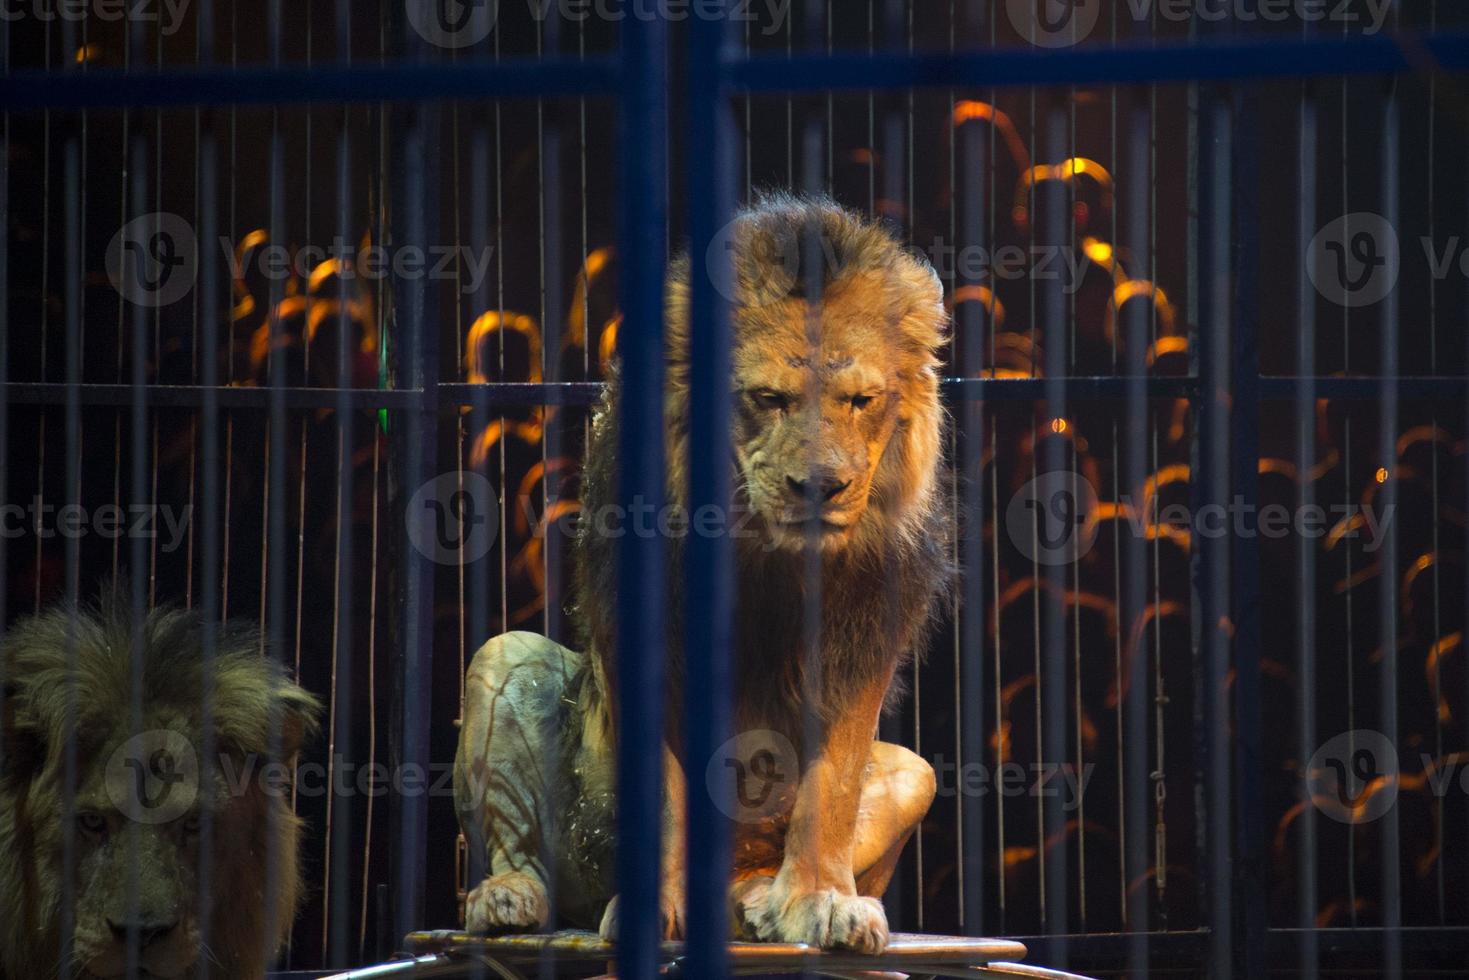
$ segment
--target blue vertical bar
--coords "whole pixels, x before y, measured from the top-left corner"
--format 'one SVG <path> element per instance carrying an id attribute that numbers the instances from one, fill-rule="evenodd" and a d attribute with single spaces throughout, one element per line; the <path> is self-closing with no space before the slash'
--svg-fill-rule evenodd
<path id="1" fill-rule="evenodd" d="M 1205 88 L 1198 93 L 1199 163 L 1198 269 L 1199 320 L 1197 368 L 1202 387 L 1192 493 L 1195 515 L 1205 506 L 1227 506 L 1230 465 L 1231 336 L 1234 293 L 1230 270 L 1232 122 L 1229 103 L 1216 91 Z M 1229 633 L 1230 541 L 1213 535 L 1199 538 L 1193 565 L 1196 640 L 1202 660 L 1202 735 L 1204 747 L 1204 877 L 1209 909 L 1210 934 L 1207 975 L 1215 980 L 1233 977 L 1232 786 L 1229 673 L 1231 649 Z"/>
<path id="2" fill-rule="evenodd" d="M 1147 977 L 1149 965 L 1150 896 L 1156 895 L 1156 877 L 1149 883 L 1146 870 L 1154 863 L 1150 843 L 1150 786 L 1144 775 L 1150 772 L 1150 694 L 1153 684 L 1148 660 L 1140 641 L 1127 666 L 1126 696 L 1119 708 L 1123 714 L 1126 782 L 1123 815 L 1123 862 L 1128 882 L 1148 882 L 1146 886 L 1128 888 L 1123 923 L 1128 933 L 1127 968 L 1130 977 Z M 1124 372 L 1127 377 L 1121 443 L 1121 486 L 1126 494 L 1137 495 L 1147 476 L 1152 431 L 1147 398 L 1147 357 L 1156 314 L 1135 301 L 1120 309 Z M 1127 115 L 1127 164 L 1119 174 L 1121 198 L 1127 203 L 1120 250 L 1132 255 L 1142 276 L 1152 277 L 1154 245 L 1149 204 L 1152 184 L 1150 92 L 1141 88 L 1130 93 Z M 1149 551 L 1145 537 L 1125 529 L 1119 556 L 1120 629 L 1128 638 L 1143 619 L 1148 603 Z M 1164 739 L 1161 730 L 1151 737 Z"/>
<path id="3" fill-rule="evenodd" d="M 1394 515 L 1397 505 L 1397 432 L 1399 425 L 1399 295 L 1395 285 L 1380 304 L 1380 373 L 1382 381 L 1379 421 L 1379 466 L 1386 471 L 1377 499 L 1380 514 Z M 1378 586 L 1379 645 L 1382 655 L 1379 675 L 1380 729 L 1394 747 L 1398 745 L 1399 550 L 1395 523 L 1385 523 Z M 1400 810 L 1392 805 L 1381 820 L 1381 897 L 1383 936 L 1383 976 L 1389 980 L 1402 977 L 1402 914 Z M 1383 103 L 1380 177 L 1382 217 L 1401 239 L 1399 171 L 1400 124 L 1398 79 L 1390 79 Z"/>
<path id="4" fill-rule="evenodd" d="M 619 437 L 619 502 L 629 510 L 634 503 L 658 511 L 664 499 L 665 461 L 662 418 L 664 361 L 663 332 L 663 294 L 666 259 L 667 24 L 661 12 L 657 16 L 629 18 L 621 26 L 622 89 L 619 100 L 619 202 L 620 300 L 625 324 L 619 335 L 622 374 Z M 657 536 L 629 534 L 620 539 L 617 618 L 618 765 L 618 891 L 620 898 L 617 974 L 624 980 L 646 980 L 657 971 L 662 769 L 665 596 L 665 542 Z"/>
<path id="5" fill-rule="evenodd" d="M 1303 379 L 1295 401 L 1299 514 L 1316 505 L 1315 485 L 1310 475 L 1318 454 L 1315 436 L 1317 295 L 1303 260 L 1297 285 L 1297 375 Z M 1317 687 L 1317 623 L 1316 616 L 1317 576 L 1315 540 L 1302 537 L 1296 542 L 1299 607 L 1297 629 L 1298 712 L 1297 729 L 1297 758 L 1304 767 L 1317 747 L 1316 691 Z M 1318 856 L 1316 807 L 1302 807 L 1297 821 L 1300 829 L 1296 863 L 1298 884 L 1296 923 L 1301 935 L 1298 956 L 1298 970 L 1302 980 L 1316 980 L 1319 975 L 1319 941 L 1314 927 L 1318 904 Z M 1311 81 L 1302 83 L 1297 189 L 1299 206 L 1295 255 L 1307 256 L 1317 227 L 1316 178 L 1318 163 L 1318 108 Z"/>
<path id="6" fill-rule="evenodd" d="M 336 668 L 335 690 L 341 692 L 332 708 L 335 714 L 335 728 L 329 737 L 333 756 L 353 760 L 354 706 L 354 590 L 353 586 L 354 420 L 352 405 L 354 331 L 350 313 L 350 286 L 346 269 L 338 270 L 338 343 L 336 376 L 339 390 L 336 407 L 339 471 L 337 475 L 336 528 L 335 648 L 333 655 Z M 323 964 L 344 968 L 350 963 L 351 951 L 348 908 L 353 817 L 352 793 L 340 793 L 330 800 L 332 820 L 328 829 L 328 845 L 331 865 L 329 931 L 323 952 Z M 337 209 L 336 240 L 349 242 L 352 231 L 352 149 L 349 108 L 341 106 L 337 134 Z M 334 7 L 337 61 L 344 66 L 351 63 L 351 21 L 349 0 L 336 0 Z"/>
<path id="7" fill-rule="evenodd" d="M 1043 582 L 1042 665 L 1037 691 L 1042 711 L 1039 760 L 1059 766 L 1067 760 L 1068 671 L 1067 666 L 1067 564 L 1049 563 L 1037 570 Z M 1067 837 L 1067 812 L 1040 793 L 1037 798 L 1044 835 L 1040 843 L 1044 897 L 1041 908 L 1047 963 L 1063 970 L 1067 964 L 1067 934 L 1069 930 L 1069 843 Z M 1065 286 L 1058 278 L 1038 275 L 1032 287 L 1042 327 L 1046 409 L 1049 420 L 1064 420 L 1067 413 L 1065 378 L 1071 371 L 1071 342 Z M 1054 179 L 1038 183 L 1033 192 L 1035 246 L 1045 253 L 1062 254 L 1074 237 L 1069 183 Z M 1044 160 L 1065 160 L 1068 155 L 1067 113 L 1056 92 L 1044 94 Z M 1067 441 L 1048 424 L 1041 436 L 1040 473 L 1065 473 L 1071 464 Z"/>
<path id="8" fill-rule="evenodd" d="M 690 362 L 689 511 L 693 515 L 708 507 L 727 510 L 731 495 L 730 399 L 732 380 L 728 302 L 714 284 L 732 282 L 730 254 L 724 250 L 709 251 L 721 228 L 731 220 L 734 206 L 733 122 L 720 65 L 730 46 L 730 31 L 724 17 L 694 17 L 690 28 L 688 178 L 690 245 Z M 733 547 L 729 534 L 695 534 L 688 538 L 685 642 L 687 679 L 686 691 L 689 852 L 687 897 L 688 973 L 703 980 L 721 980 L 729 975 L 726 948 L 728 922 L 727 893 L 731 860 L 730 802 L 721 784 L 705 787 L 704 768 L 730 734 L 732 629 L 734 604 Z"/>
<path id="9" fill-rule="evenodd" d="M 395 324 L 400 333 L 390 338 L 397 386 L 421 391 L 421 405 L 394 418 L 392 431 L 401 465 L 397 507 L 436 476 L 438 351 L 436 294 L 419 274 L 394 279 Z M 430 766 L 435 566 L 433 559 L 417 550 L 407 535 L 399 540 L 405 567 L 397 572 L 401 641 L 394 667 L 397 685 L 392 744 L 395 771 L 427 774 Z M 394 144 L 397 191 L 392 238 L 404 246 L 428 249 L 437 201 L 437 112 L 434 106 L 416 104 L 403 112 L 404 126 Z M 393 800 L 392 908 L 393 942 L 422 924 L 428 849 L 428 793 L 404 791 Z M 411 59 L 424 61 L 426 42 L 416 43 L 414 32 L 404 29 Z M 426 510 L 405 514 L 405 533 L 410 522 L 428 522 L 432 515 Z M 429 540 L 425 532 L 416 540 Z"/>
<path id="10" fill-rule="evenodd" d="M 984 521 L 986 512 L 984 452 L 985 406 L 982 396 L 965 400 L 954 409 L 958 431 L 954 455 L 958 474 L 960 598 L 958 624 L 961 665 L 960 730 L 961 766 L 985 760 L 986 704 L 985 666 L 986 638 Z M 958 229 L 955 245 L 960 248 L 993 248 L 986 234 L 985 216 L 993 204 L 986 197 L 992 182 L 993 127 L 987 122 L 975 120 L 953 130 L 953 139 L 957 141 Z M 959 857 L 962 873 L 962 932 L 973 937 L 983 935 L 986 922 L 985 856 L 991 852 L 985 826 L 985 798 L 958 793 L 957 804 L 962 844 Z M 978 299 L 960 303 L 956 299 L 953 305 L 959 376 L 967 378 L 983 377 L 986 342 L 998 330 L 993 308 Z M 967 263 L 955 263 L 953 293 L 983 285 L 985 276 Z M 999 860 L 990 866 L 1003 873 Z"/>
<path id="11" fill-rule="evenodd" d="M 218 620 L 220 607 L 221 517 L 222 503 L 218 389 L 220 369 L 219 267 L 208 248 L 201 250 L 198 263 L 198 309 L 200 346 L 198 383 L 203 387 L 200 414 L 200 498 L 204 504 L 200 526 L 198 567 L 200 595 L 201 677 L 201 759 L 213 759 L 217 750 L 213 723 Z M 218 163 L 213 111 L 200 108 L 197 159 L 200 242 L 211 243 L 218 240 Z M 201 809 L 198 870 L 199 936 L 201 948 L 210 948 L 212 922 L 213 879 L 217 871 L 212 857 L 217 828 L 212 806 Z M 214 0 L 202 0 L 198 9 L 197 56 L 201 66 L 214 63 Z M 197 966 L 197 980 L 208 980 L 213 970 L 206 956 Z"/>
<path id="12" fill-rule="evenodd" d="M 1260 556 L 1258 534 L 1241 534 L 1234 537 L 1231 569 L 1233 641 L 1235 752 L 1235 838 L 1234 873 L 1236 922 L 1234 975 L 1261 976 L 1266 972 L 1265 953 L 1267 898 L 1264 877 L 1265 843 L 1261 695 Z M 1231 499 L 1242 499 L 1247 506 L 1258 507 L 1258 470 L 1260 434 L 1258 323 L 1259 210 L 1259 144 L 1256 126 L 1241 126 L 1233 138 L 1233 245 L 1234 249 L 1233 368 L 1230 431 L 1232 436 Z M 1242 121 L 1258 117 L 1257 100 L 1252 88 L 1238 92 L 1234 112 Z"/>

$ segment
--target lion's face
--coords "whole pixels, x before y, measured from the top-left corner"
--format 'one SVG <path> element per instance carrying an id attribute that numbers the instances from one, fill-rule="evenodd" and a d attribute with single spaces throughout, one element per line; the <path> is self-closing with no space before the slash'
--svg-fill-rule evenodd
<path id="1" fill-rule="evenodd" d="M 210 959 L 213 975 L 229 980 L 259 980 L 291 922 L 300 892 L 296 853 L 302 824 L 292 813 L 274 771 L 289 772 L 289 762 L 315 725 L 318 703 L 261 653 L 258 634 L 231 624 L 216 630 L 214 660 L 204 665 L 199 614 L 159 608 L 141 623 L 142 646 L 136 647 L 128 604 L 114 599 L 95 610 L 59 609 L 22 621 L 6 633 L 0 656 L 0 855 L 0 979 L 48 976 L 62 980 L 107 980 L 129 976 L 155 980 L 189 977 L 202 956 Z M 209 669 L 214 702 L 206 714 L 200 696 Z"/>
<path id="2" fill-rule="evenodd" d="M 139 975 L 142 979 L 183 977 L 197 962 L 200 932 L 196 911 L 198 895 L 196 875 L 200 826 L 197 775 L 178 771 L 179 763 L 163 745 L 136 752 L 119 736 L 101 758 L 116 760 L 116 764 L 92 767 L 77 794 L 74 823 L 78 880 L 83 883 L 75 904 L 74 960 L 84 976 L 99 978 L 123 977 L 128 973 L 129 931 L 137 934 Z M 138 806 L 139 802 L 156 808 L 160 821 Z M 131 781 L 132 786 L 118 786 L 119 780 Z"/>
<path id="3" fill-rule="evenodd" d="M 735 376 L 737 404 L 734 441 L 743 491 L 774 546 L 797 550 L 813 539 L 826 551 L 840 549 L 851 541 L 869 507 L 878 472 L 898 425 L 906 380 L 891 322 L 873 311 L 882 309 L 879 285 L 865 276 L 856 276 L 831 285 L 823 299 L 818 330 L 812 331 L 805 300 L 791 298 L 759 311 L 758 322 L 747 322 L 738 333 Z"/>

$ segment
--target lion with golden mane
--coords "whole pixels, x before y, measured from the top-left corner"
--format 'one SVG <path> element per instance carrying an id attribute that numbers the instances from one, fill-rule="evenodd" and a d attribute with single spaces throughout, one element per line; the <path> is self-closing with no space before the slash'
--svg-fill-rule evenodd
<path id="1" fill-rule="evenodd" d="M 737 567 L 735 728 L 727 769 L 762 773 L 762 792 L 736 793 L 731 916 L 741 937 L 880 952 L 889 937 L 881 896 L 903 847 L 932 802 L 935 778 L 928 764 L 901 747 L 873 741 L 899 667 L 920 643 L 950 576 L 951 525 L 941 471 L 943 421 L 937 367 L 948 323 L 938 276 L 882 228 L 823 199 L 766 197 L 736 218 L 733 229 L 733 432 L 737 494 L 731 505 Z M 589 656 L 531 633 L 509 633 L 487 642 L 471 665 L 455 778 L 461 824 L 485 876 L 468 895 L 467 926 L 476 931 L 538 930 L 549 924 L 552 894 L 565 921 L 600 922 L 605 937 L 616 934 L 612 892 L 614 611 L 617 588 L 615 542 L 597 517 L 615 505 L 618 385 L 614 375 L 593 424 L 584 477 L 578 573 L 578 605 Z M 683 931 L 685 779 L 722 778 L 722 769 L 684 758 L 681 733 L 683 669 L 679 537 L 669 538 L 671 576 L 662 914 L 664 936 Z M 688 262 L 675 260 L 668 276 L 666 425 L 670 501 L 686 501 L 689 367 Z M 819 238 L 820 275 L 809 275 L 802 258 Z M 806 297 L 814 285 L 821 289 L 814 310 Z"/>
<path id="2" fill-rule="evenodd" d="M 268 760 L 290 761 L 317 723 L 319 704 L 264 655 L 256 631 L 232 625 L 218 628 L 213 662 L 205 664 L 203 625 L 198 614 L 160 607 L 137 624 L 121 588 L 113 588 L 92 608 L 58 608 L 16 624 L 3 639 L 0 768 L 0 963 L 0 980 L 137 977 L 146 980 L 192 976 L 200 960 L 207 957 L 211 975 L 229 980 L 259 980 L 290 927 L 300 892 L 297 851 L 301 828 L 278 784 L 267 782 Z"/>

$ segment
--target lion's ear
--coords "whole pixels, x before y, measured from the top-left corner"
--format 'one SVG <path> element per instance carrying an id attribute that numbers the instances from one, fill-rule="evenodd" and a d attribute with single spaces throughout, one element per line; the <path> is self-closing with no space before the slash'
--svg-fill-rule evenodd
<path id="1" fill-rule="evenodd" d="M 7 789 L 14 789 L 34 778 L 44 768 L 46 756 L 46 744 L 44 736 L 39 732 L 22 724 L 19 718 L 18 688 L 14 685 L 6 685 L 0 691 L 0 784 Z"/>
<path id="2" fill-rule="evenodd" d="M 911 300 L 902 322 L 902 329 L 911 342 L 930 352 L 942 346 L 948 340 L 948 315 L 945 307 L 942 280 L 936 271 L 925 259 L 913 258 L 902 278 L 907 293 Z"/>
<path id="3" fill-rule="evenodd" d="M 321 704 L 314 696 L 296 684 L 289 681 L 283 681 L 277 693 L 280 700 L 282 722 L 282 759 L 291 759 L 297 755 L 307 740 L 315 736 L 319 728 Z"/>

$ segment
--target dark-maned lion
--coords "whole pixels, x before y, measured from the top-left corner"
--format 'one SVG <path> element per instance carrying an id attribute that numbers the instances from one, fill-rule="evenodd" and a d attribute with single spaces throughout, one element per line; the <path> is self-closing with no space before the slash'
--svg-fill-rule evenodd
<path id="1" fill-rule="evenodd" d="M 239 626 L 221 627 L 206 689 L 200 618 L 191 612 L 159 608 L 141 622 L 141 646 L 134 650 L 131 606 L 120 588 L 109 591 L 94 608 L 56 609 L 17 624 L 3 639 L 3 753 L 0 763 L 0 980 L 127 977 L 131 936 L 141 980 L 192 976 L 199 960 L 208 958 L 212 976 L 228 980 L 260 979 L 293 920 L 300 888 L 296 851 L 301 827 L 276 783 L 267 785 L 270 758 L 288 762 L 317 723 L 319 704 L 261 653 L 258 633 Z M 212 812 L 208 895 L 200 894 L 201 812 Z M 204 691 L 209 690 L 214 765 L 204 765 Z M 69 742 L 74 748 L 75 806 L 64 807 Z M 72 841 L 72 881 L 64 882 L 66 837 Z M 143 680 L 135 718 L 131 695 L 135 669 Z M 70 928 L 71 967 L 62 964 L 63 930 Z M 201 920 L 208 914 L 207 949 L 201 944 Z"/>
<path id="2" fill-rule="evenodd" d="M 684 764 L 691 779 L 724 778 L 721 761 L 762 773 L 767 785 L 737 798 L 732 920 L 744 937 L 881 951 L 889 934 L 880 896 L 903 846 L 932 801 L 935 780 L 928 764 L 900 747 L 874 742 L 875 727 L 897 669 L 919 642 L 949 576 L 950 518 L 941 475 L 942 416 L 936 351 L 945 339 L 947 321 L 938 277 L 880 227 L 825 201 L 776 196 L 742 213 L 733 226 L 735 278 L 733 378 L 737 499 L 726 531 L 735 535 L 738 570 L 736 729 L 744 733 L 724 760 L 685 760 L 681 740 L 683 665 L 679 574 L 672 575 L 662 908 L 665 935 L 682 932 Z M 468 927 L 488 931 L 538 929 L 548 924 L 548 885 L 567 920 L 591 920 L 603 908 L 603 935 L 616 931 L 611 889 L 614 602 L 620 584 L 605 515 L 615 503 L 618 389 L 615 377 L 596 416 L 586 462 L 578 569 L 579 607 L 591 654 L 586 658 L 537 635 L 516 632 L 490 640 L 473 661 L 455 777 L 461 824 L 489 873 L 468 898 Z M 668 368 L 666 406 L 670 500 L 686 500 L 688 384 L 688 263 L 673 263 L 667 293 Z M 809 543 L 818 547 L 820 638 L 812 651 L 804 641 Z M 820 308 L 808 309 L 803 252 L 820 237 Z M 679 569 L 679 537 L 672 537 L 672 569 Z"/>

